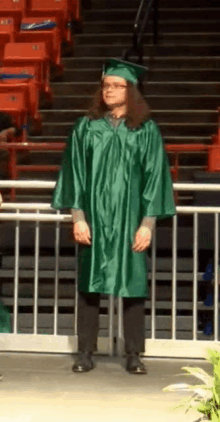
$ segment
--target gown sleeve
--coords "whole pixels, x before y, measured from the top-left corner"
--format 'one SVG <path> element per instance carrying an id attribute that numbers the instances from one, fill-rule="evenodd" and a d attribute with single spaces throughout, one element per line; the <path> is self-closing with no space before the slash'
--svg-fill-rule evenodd
<path id="1" fill-rule="evenodd" d="M 77 120 L 68 139 L 66 148 L 63 154 L 62 165 L 60 170 L 55 188 L 53 193 L 51 206 L 56 209 L 60 209 L 65 208 L 72 209 L 74 208 L 84 210 L 85 194 L 86 161 L 85 163 L 86 155 L 85 139 L 86 129 L 86 117 Z"/>
<path id="2" fill-rule="evenodd" d="M 161 219 L 173 216 L 176 212 L 171 178 L 168 160 L 163 144 L 163 140 L 158 127 L 155 122 L 151 120 L 151 121 L 145 124 L 145 148 L 142 165 L 143 165 L 143 178 L 142 203 L 142 217 L 146 217 L 155 216 L 158 220 Z"/>

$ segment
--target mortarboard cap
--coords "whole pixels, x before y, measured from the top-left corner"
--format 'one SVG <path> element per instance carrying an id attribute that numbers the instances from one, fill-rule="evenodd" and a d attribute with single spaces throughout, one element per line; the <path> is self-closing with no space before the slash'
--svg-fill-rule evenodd
<path id="1" fill-rule="evenodd" d="M 102 78 L 106 76 L 119 76 L 133 83 L 133 84 L 137 84 L 138 82 L 138 78 L 143 75 L 144 77 L 147 72 L 147 68 L 143 66 L 133 63 L 121 60 L 115 58 L 111 58 L 107 60 L 106 61 L 103 67 L 103 69 Z"/>

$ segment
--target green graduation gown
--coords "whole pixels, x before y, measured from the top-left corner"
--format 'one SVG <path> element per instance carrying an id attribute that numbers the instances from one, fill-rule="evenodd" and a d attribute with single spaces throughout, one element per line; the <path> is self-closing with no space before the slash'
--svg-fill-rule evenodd
<path id="1" fill-rule="evenodd" d="M 52 207 L 56 209 L 71 208 L 83 209 L 91 231 L 92 242 L 91 246 L 86 245 L 79 248 L 79 287 L 80 291 L 108 294 L 124 297 L 148 297 L 146 252 L 133 252 L 132 247 L 134 236 L 144 216 L 155 216 L 160 219 L 175 215 L 175 209 L 171 179 L 167 157 L 163 146 L 163 142 L 159 129 L 153 120 L 146 121 L 139 129 L 129 130 L 124 121 L 114 128 L 107 117 L 96 120 L 92 120 L 87 117 L 81 117 L 76 122 L 68 140 L 68 144 L 63 156 L 63 161 L 53 195 Z"/>

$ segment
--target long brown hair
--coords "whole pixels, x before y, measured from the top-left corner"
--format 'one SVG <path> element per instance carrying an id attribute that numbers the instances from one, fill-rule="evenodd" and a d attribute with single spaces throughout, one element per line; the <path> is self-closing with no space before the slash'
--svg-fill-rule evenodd
<path id="1" fill-rule="evenodd" d="M 125 121 L 126 119 L 126 125 L 131 129 L 135 129 L 141 126 L 141 124 L 148 120 L 150 116 L 150 109 L 141 92 L 139 87 L 138 88 L 133 84 L 127 81 L 127 99 L 126 103 L 127 107 L 127 111 Z M 98 119 L 102 118 L 109 109 L 105 103 L 103 99 L 102 92 L 102 82 L 101 82 L 95 94 L 90 107 L 86 115 L 91 119 Z"/>

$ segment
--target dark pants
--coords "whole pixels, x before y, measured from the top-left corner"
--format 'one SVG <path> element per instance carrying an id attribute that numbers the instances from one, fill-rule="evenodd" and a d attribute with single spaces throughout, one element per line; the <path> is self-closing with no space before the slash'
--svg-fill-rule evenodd
<path id="1" fill-rule="evenodd" d="M 96 293 L 85 293 L 79 291 L 78 316 L 78 348 L 80 352 L 85 351 L 97 351 L 97 342 L 99 326 L 99 314 L 100 294 Z M 123 314 L 124 326 L 125 348 L 125 353 L 130 353 L 134 352 L 141 353 L 145 352 L 145 317 L 144 308 L 145 298 L 123 298 Z"/>

